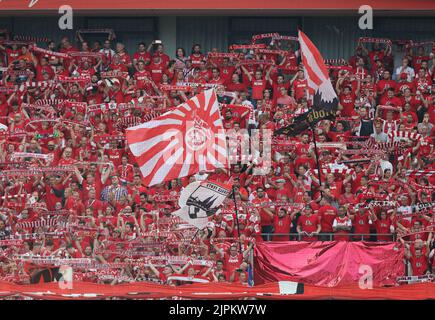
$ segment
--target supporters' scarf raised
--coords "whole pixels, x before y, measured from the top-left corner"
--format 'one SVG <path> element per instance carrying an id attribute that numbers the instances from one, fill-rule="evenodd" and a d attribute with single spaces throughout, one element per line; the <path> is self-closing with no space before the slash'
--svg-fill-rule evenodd
<path id="1" fill-rule="evenodd" d="M 398 239 L 407 237 L 415 235 L 419 235 L 423 233 L 429 233 L 433 232 L 433 225 L 429 225 L 416 231 L 412 230 L 408 230 L 404 231 L 405 230 L 399 229 L 397 231 L 397 235 Z"/>
<path id="2" fill-rule="evenodd" d="M 140 117 L 129 115 L 130 116 L 125 116 L 120 119 L 118 119 L 117 125 L 118 129 L 122 130 L 124 129 L 138 125 L 144 122 L 141 117 Z M 147 116 L 149 119 L 150 121 L 153 117 L 154 116 L 148 114 Z M 159 115 L 159 114 L 156 114 L 154 117 L 160 116 Z"/>
<path id="3" fill-rule="evenodd" d="M 276 38 L 280 37 L 279 33 L 266 33 L 264 34 L 257 34 L 252 36 L 252 44 L 255 44 L 257 40 L 259 40 L 271 38 Z"/>
<path id="4" fill-rule="evenodd" d="M 277 35 L 279 36 L 275 36 L 274 35 L 273 40 L 278 40 L 295 41 L 299 41 L 298 37 L 293 36 Z"/>
<path id="5" fill-rule="evenodd" d="M 56 226 L 62 223 L 62 221 L 60 221 L 58 217 L 54 217 L 56 218 L 52 218 L 44 220 L 40 220 L 28 221 L 18 222 L 16 225 L 16 227 L 21 228 L 34 228 L 43 227 L 50 226 L 48 227 Z"/>
<path id="6" fill-rule="evenodd" d="M 6 72 L 5 70 L 3 74 L 6 75 L 21 76 L 25 76 L 29 77 L 30 75 L 34 75 L 34 73 L 32 71 L 28 70 L 18 70 L 8 69 Z"/>
<path id="7" fill-rule="evenodd" d="M 428 203 L 418 203 L 413 206 L 412 207 L 413 212 L 418 213 L 425 212 L 430 210 L 435 206 L 435 202 L 432 202 Z"/>
<path id="8" fill-rule="evenodd" d="M 86 109 L 87 105 L 88 106 L 87 102 L 80 102 L 65 100 L 67 101 L 64 101 L 63 105 L 68 108 L 72 108 L 74 107 L 78 109 Z"/>
<path id="9" fill-rule="evenodd" d="M 324 142 L 322 143 L 317 143 L 317 147 L 320 148 L 334 148 L 341 149 L 345 150 L 346 148 L 346 147 L 345 143 L 341 142 Z"/>
<path id="10" fill-rule="evenodd" d="M 61 119 L 57 118 L 45 118 L 43 119 L 39 119 L 33 120 L 27 123 L 26 122 L 25 129 L 28 130 L 29 126 L 33 132 L 36 129 L 32 128 L 34 124 L 35 125 L 40 124 L 44 122 L 57 123 L 61 122 Z"/>
<path id="11" fill-rule="evenodd" d="M 277 50 L 263 49 L 259 49 L 257 52 L 261 54 L 268 54 L 279 55 L 283 56 L 288 54 L 288 52 L 284 50 Z"/>
<path id="12" fill-rule="evenodd" d="M 357 208 L 371 208 L 378 207 L 382 208 L 387 207 L 397 207 L 397 201 L 386 201 L 374 200 L 376 201 L 372 201 L 369 203 L 358 203 L 354 206 Z"/>
<path id="13" fill-rule="evenodd" d="M 242 60 L 237 63 L 240 65 L 275 65 L 275 62 L 272 60 Z"/>
<path id="14" fill-rule="evenodd" d="M 14 133 L 14 132 L 0 131 L 0 139 L 4 139 L 21 138 L 27 136 L 27 133 L 23 132 Z"/>
<path id="15" fill-rule="evenodd" d="M 286 140 L 280 140 L 274 139 L 271 144 L 274 151 L 294 151 L 296 148 L 296 144 L 294 141 Z"/>
<path id="16" fill-rule="evenodd" d="M 111 136 L 96 136 L 94 137 L 94 141 L 97 143 L 104 144 L 108 143 L 111 141 L 125 141 L 126 139 L 125 135 L 113 135 Z"/>
<path id="17" fill-rule="evenodd" d="M 328 65 L 329 65 L 330 68 L 334 66 L 343 66 L 347 65 L 347 63 L 345 59 L 341 58 L 339 59 L 324 59 L 324 63 Z"/>
<path id="18" fill-rule="evenodd" d="M 11 177 L 22 176 L 29 177 L 41 175 L 45 173 L 58 174 L 62 174 L 68 172 L 73 172 L 75 171 L 74 166 L 52 166 L 50 167 L 31 167 L 25 170 L 20 169 L 14 170 L 6 170 L 0 171 L 0 177 Z"/>
<path id="19" fill-rule="evenodd" d="M 388 134 L 389 141 L 399 141 L 403 139 L 405 139 L 414 141 L 418 141 L 422 140 L 422 136 L 419 134 L 415 132 L 403 131 L 394 131 Z"/>
<path id="20" fill-rule="evenodd" d="M 162 85 L 161 88 L 164 91 L 181 91 L 188 92 L 192 91 L 193 88 L 191 86 L 173 85 Z"/>
<path id="21" fill-rule="evenodd" d="M 20 88 L 19 87 L 20 92 L 24 92 L 25 91 L 29 89 L 27 88 L 39 88 L 40 90 L 44 90 L 48 88 L 52 88 L 56 86 L 57 84 L 55 81 L 51 80 L 47 81 L 28 81 L 21 83 Z"/>
<path id="22" fill-rule="evenodd" d="M 146 112 L 145 116 L 154 112 L 162 114 L 173 109 L 172 107 L 154 107 L 147 104 L 116 103 L 103 103 L 96 105 L 91 105 L 86 107 L 86 114 L 94 114 L 92 115 L 103 114 L 112 112 L 119 113 L 117 114 L 131 110 L 142 110 Z"/>
<path id="23" fill-rule="evenodd" d="M 53 238 L 53 239 L 57 239 L 61 238 L 65 236 L 65 231 L 60 232 L 58 231 L 56 232 L 34 233 L 24 234 L 22 234 L 9 236 L 8 240 L 9 239 L 14 240 L 12 239 L 25 240 L 36 240 L 41 238 L 41 235 L 49 236 Z"/>
<path id="24" fill-rule="evenodd" d="M 332 66 L 326 65 L 327 68 L 331 70 L 346 70 L 349 68 L 346 66 Z M 355 74 L 351 73 L 348 73 L 349 76 L 353 76 Z"/>
<path id="25" fill-rule="evenodd" d="M 415 47 L 417 47 L 429 45 L 434 45 L 435 43 L 434 41 L 427 41 L 415 42 L 411 40 L 410 41 L 409 45 Z"/>
<path id="26" fill-rule="evenodd" d="M 23 242 L 22 240 L 12 239 L 14 240 L 7 239 L 5 240 L 0 240 L 0 247 L 7 246 L 20 246 L 24 243 Z"/>
<path id="27" fill-rule="evenodd" d="M 0 93 L 4 93 L 9 94 L 16 92 L 18 90 L 18 86 L 1 86 L 0 89 Z"/>
<path id="28" fill-rule="evenodd" d="M 83 83 L 87 83 L 91 81 L 91 78 L 88 76 L 81 76 L 73 77 L 60 75 L 56 75 L 56 80 L 60 82 L 71 83 L 79 82 Z"/>
<path id="29" fill-rule="evenodd" d="M 15 170 L 4 170 L 0 171 L 0 177 L 8 178 L 25 177 L 33 177 L 44 174 L 42 172 L 38 172 L 31 170 L 17 169 Z"/>
<path id="30" fill-rule="evenodd" d="M 347 164 L 364 163 L 373 161 L 373 158 L 357 158 L 359 159 L 355 159 L 341 160 L 336 163 L 340 164 Z"/>
<path id="31" fill-rule="evenodd" d="M 435 278 L 432 274 L 426 274 L 428 275 L 414 276 L 407 276 L 399 277 L 396 279 L 397 283 L 401 284 L 405 283 L 408 284 L 419 283 L 432 282 Z"/>
<path id="32" fill-rule="evenodd" d="M 1 43 L 3 45 L 10 46 L 14 45 L 21 46 L 27 46 L 31 44 L 33 42 L 29 41 L 25 41 L 13 40 L 9 40 Z"/>
<path id="33" fill-rule="evenodd" d="M 40 48 L 36 46 L 32 46 L 30 49 L 31 51 L 43 54 L 44 55 L 46 55 L 60 58 L 64 59 L 68 59 L 71 57 L 68 55 L 69 54 L 52 51 L 46 49 Z"/>
<path id="34" fill-rule="evenodd" d="M 31 111 L 29 112 L 35 112 L 35 110 L 47 111 L 47 112 L 51 113 L 55 112 L 54 108 L 52 106 L 48 105 L 42 105 L 32 104 L 22 103 L 22 108 L 27 108 Z"/>
<path id="35" fill-rule="evenodd" d="M 342 150 L 341 149 L 340 154 L 359 155 L 384 155 L 385 153 L 385 151 L 383 150 L 369 149 L 345 149 L 347 150 Z"/>
<path id="36" fill-rule="evenodd" d="M 432 190 L 435 190 L 435 186 L 427 186 L 419 184 L 412 180 L 411 180 L 407 182 L 417 190 L 423 190 L 428 192 L 432 192 Z"/>
<path id="37" fill-rule="evenodd" d="M 153 196 L 153 200 L 157 202 L 165 202 L 174 201 L 178 201 L 180 193 L 179 195 L 178 191 L 176 194 L 166 195 L 161 194 L 157 194 Z M 177 219 L 179 219 L 178 217 Z"/>
<path id="38" fill-rule="evenodd" d="M 359 43 L 378 43 L 392 45 L 392 41 L 390 39 L 382 38 L 363 37 L 362 37 L 359 38 Z"/>
<path id="39" fill-rule="evenodd" d="M 276 68 L 289 71 L 297 71 L 301 68 L 299 66 L 295 66 L 283 65 L 277 65 Z"/>
<path id="40" fill-rule="evenodd" d="M 434 174 L 435 174 L 435 171 L 431 170 L 407 170 L 407 176 L 416 176 L 414 177 L 421 176 L 430 176 Z"/>
<path id="41" fill-rule="evenodd" d="M 105 78 L 103 79 L 110 78 L 120 78 L 127 79 L 129 75 L 129 73 L 128 72 L 116 71 L 108 71 L 104 72 L 101 72 L 101 78 Z"/>
<path id="42" fill-rule="evenodd" d="M 18 41 L 33 42 L 31 43 L 40 42 L 49 42 L 50 40 L 50 38 L 44 37 L 38 37 L 22 35 L 15 35 L 14 38 L 14 40 Z"/>
<path id="43" fill-rule="evenodd" d="M 48 211 L 42 211 L 38 213 L 38 215 L 43 216 L 65 216 L 70 215 L 70 214 L 69 210 L 63 209 L 62 210 Z M 34 209 L 33 207 L 32 209 Z"/>
<path id="44" fill-rule="evenodd" d="M 234 44 L 229 47 L 230 50 L 236 50 L 253 49 L 262 49 L 266 48 L 266 45 L 264 44 L 258 44 L 242 45 L 238 45 Z"/>
<path id="45" fill-rule="evenodd" d="M 338 174 L 345 175 L 349 174 L 353 175 L 355 173 L 353 169 L 337 169 L 325 168 L 320 171 L 324 174 L 330 174 L 330 173 L 334 174 Z M 313 169 L 313 170 L 317 175 L 318 170 L 317 169 Z"/>
<path id="46" fill-rule="evenodd" d="M 263 207 L 284 207 L 294 209 L 301 209 L 306 205 L 303 203 L 295 203 L 284 201 L 269 201 L 271 202 L 253 203 L 247 203 L 243 205 L 248 208 L 251 207 L 256 207 L 254 208 Z"/>
<path id="47" fill-rule="evenodd" d="M 232 53 L 220 52 L 209 52 L 207 55 L 208 58 L 225 58 L 236 59 L 240 56 L 236 53 Z"/>
<path id="48" fill-rule="evenodd" d="M 11 155 L 11 159 L 22 158 L 32 158 L 41 159 L 49 161 L 52 161 L 54 156 L 53 154 L 43 154 L 24 152 L 15 152 Z"/>
<path id="49" fill-rule="evenodd" d="M 1 196 L 0 199 L 6 200 L 22 198 L 26 198 L 27 196 L 27 194 L 23 193 L 23 194 L 7 195 Z"/>
<path id="50" fill-rule="evenodd" d="M 69 55 L 69 56 L 74 58 L 79 57 L 84 57 L 97 58 L 101 58 L 105 55 L 103 53 L 97 52 L 71 52 L 67 54 Z"/>
<path id="51" fill-rule="evenodd" d="M 40 99 L 35 102 L 35 105 L 47 105 L 59 107 L 63 106 L 64 103 L 69 100 L 61 99 Z"/>
<path id="52" fill-rule="evenodd" d="M 400 112 L 400 109 L 396 107 L 387 105 L 378 105 L 377 108 L 383 110 L 388 110 L 398 112 Z"/>
<path id="53" fill-rule="evenodd" d="M 80 264 L 92 264 L 92 260 L 89 258 L 69 258 L 71 259 L 63 258 L 58 258 L 50 256 L 46 257 L 37 256 L 35 255 L 31 256 L 25 255 L 15 255 L 14 260 L 18 261 L 31 263 L 35 265 L 56 265 L 54 266 L 68 265 L 73 266 L 75 263 Z"/>
<path id="54" fill-rule="evenodd" d="M 217 88 L 223 85 L 208 83 L 203 83 L 185 82 L 179 82 L 178 81 L 177 86 L 185 86 L 193 88 L 201 87 L 202 88 Z"/>

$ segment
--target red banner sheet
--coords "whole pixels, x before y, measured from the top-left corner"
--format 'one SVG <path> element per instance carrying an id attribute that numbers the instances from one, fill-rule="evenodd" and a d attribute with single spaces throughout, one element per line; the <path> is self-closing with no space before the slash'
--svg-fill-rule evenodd
<path id="1" fill-rule="evenodd" d="M 0 299 L 17 294 L 38 299 L 62 300 L 69 299 L 79 300 L 88 299 L 104 299 L 108 297 L 122 297 L 134 299 L 153 299 L 179 297 L 190 299 L 242 299 L 248 297 L 260 299 L 362 299 L 388 299 L 411 300 L 435 299 L 435 283 L 423 283 L 387 288 L 377 288 L 361 290 L 357 287 L 328 288 L 305 285 L 302 294 L 283 294 L 280 290 L 280 283 L 270 283 L 253 287 L 247 287 L 240 285 L 219 283 L 186 285 L 174 287 L 149 283 L 135 283 L 115 285 L 116 286 L 81 282 L 73 282 L 73 289 L 60 289 L 58 283 L 47 283 L 35 285 L 18 285 L 0 281 Z"/>
<path id="2" fill-rule="evenodd" d="M 360 280 L 370 266 L 373 276 L 373 287 L 378 287 L 386 285 L 392 285 L 396 282 L 396 278 L 404 275 L 404 265 L 403 261 L 404 251 L 400 244 L 394 243 L 348 242 L 344 241 L 322 242 L 266 242 L 258 243 L 255 248 L 255 284 L 280 281 L 294 281 L 319 286 L 330 287 L 357 286 Z"/>

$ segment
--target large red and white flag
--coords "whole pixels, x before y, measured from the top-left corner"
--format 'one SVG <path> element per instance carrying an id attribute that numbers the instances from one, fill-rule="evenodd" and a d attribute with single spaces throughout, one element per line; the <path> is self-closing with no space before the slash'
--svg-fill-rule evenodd
<path id="1" fill-rule="evenodd" d="M 145 185 L 150 186 L 174 179 L 191 175 L 203 171 L 212 171 L 216 168 L 228 167 L 228 160 L 225 131 L 223 127 L 215 91 L 211 89 L 202 92 L 179 106 L 174 110 L 166 113 L 152 120 L 126 130 L 127 141 L 130 149 L 136 159 L 144 178 L 143 181 Z"/>
<path id="2" fill-rule="evenodd" d="M 299 41 L 302 60 L 305 70 L 310 95 L 313 95 L 313 108 L 320 110 L 331 111 L 337 108 L 338 104 L 338 99 L 329 77 L 329 73 L 328 69 L 324 63 L 324 59 L 317 48 L 303 32 L 299 30 Z"/>

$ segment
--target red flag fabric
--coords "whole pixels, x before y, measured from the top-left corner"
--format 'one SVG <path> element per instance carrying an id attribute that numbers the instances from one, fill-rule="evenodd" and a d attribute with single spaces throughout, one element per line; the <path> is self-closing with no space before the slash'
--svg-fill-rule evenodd
<path id="1" fill-rule="evenodd" d="M 303 32 L 299 30 L 299 41 L 302 60 L 305 69 L 310 95 L 319 92 L 322 101 L 331 103 L 337 96 L 330 81 L 328 68 L 326 66 L 323 58 L 319 51 L 307 36 Z"/>
<path id="2" fill-rule="evenodd" d="M 106 284 L 99 284 L 88 282 L 74 281 L 72 288 L 67 290 L 60 288 L 58 282 L 23 285 L 16 284 L 0 280 L 0 297 L 5 297 L 17 295 L 38 299 L 53 300 L 84 300 L 107 299 L 107 297 L 122 297 L 130 299 L 156 299 L 178 297 L 189 299 L 241 299 L 246 298 L 282 300 L 299 299 L 359 299 L 363 300 L 372 299 L 391 299 L 410 300 L 435 299 L 435 283 L 421 283 L 384 288 L 374 287 L 370 290 L 362 290 L 357 286 L 338 287 L 330 288 L 314 286 L 304 284 L 303 294 L 282 292 L 282 282 L 276 282 L 250 287 L 241 284 L 216 282 L 208 283 L 198 283 L 183 285 L 177 287 L 147 282 L 137 282 L 114 285 Z"/>
<path id="3" fill-rule="evenodd" d="M 368 275 L 366 270 L 371 270 L 373 287 L 396 284 L 396 278 L 404 275 L 403 249 L 399 243 L 353 242 L 340 241 L 323 242 L 258 242 L 255 247 L 255 283 L 259 284 L 267 282 L 284 281 L 295 281 L 318 286 L 335 287 L 340 286 L 357 286 L 364 274 Z"/>
<path id="4" fill-rule="evenodd" d="M 159 184 L 166 181 L 187 176 L 203 171 L 208 172 L 228 166 L 228 160 L 225 136 L 215 91 L 211 89 L 202 92 L 179 106 L 174 110 L 166 113 L 152 120 L 126 130 L 126 135 L 129 147 L 136 159 L 144 178 L 143 183 L 148 186 Z"/>

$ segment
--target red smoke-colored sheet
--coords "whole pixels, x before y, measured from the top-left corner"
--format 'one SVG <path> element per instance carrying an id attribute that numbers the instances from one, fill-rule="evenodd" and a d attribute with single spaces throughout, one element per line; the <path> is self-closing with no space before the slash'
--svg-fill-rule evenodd
<path id="1" fill-rule="evenodd" d="M 394 284 L 397 277 L 404 275 L 404 265 L 403 261 L 404 251 L 402 245 L 395 243 L 353 242 L 340 241 L 326 242 L 296 242 L 262 242 L 257 244 L 255 248 L 255 283 L 259 284 L 267 282 L 286 281 L 302 282 L 306 284 L 329 287 L 344 286 L 357 286 L 362 278 L 367 279 L 372 271 L 373 286 L 377 287 Z"/>
<path id="2" fill-rule="evenodd" d="M 427 299 L 435 299 L 435 283 L 424 283 L 387 288 L 360 289 L 356 286 L 335 288 L 317 287 L 305 284 L 303 294 L 285 295 L 280 295 L 278 283 L 270 283 L 249 288 L 240 285 L 215 283 L 211 284 L 198 284 L 175 287 L 146 283 L 124 284 L 114 286 L 79 282 L 74 282 L 73 289 L 60 289 L 57 283 L 47 283 L 35 285 L 18 285 L 4 282 L 0 282 L 0 298 L 17 294 L 38 299 L 103 299 L 110 296 L 147 299 L 152 298 L 169 298 L 175 296 L 193 299 L 238 299 L 246 297 L 253 297 L 261 299 L 384 299 L 416 300 Z"/>

